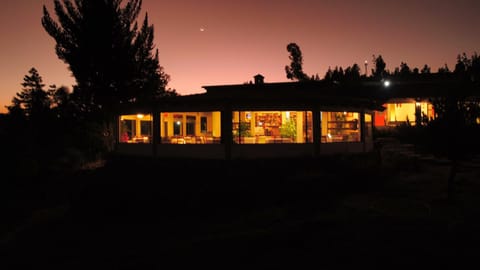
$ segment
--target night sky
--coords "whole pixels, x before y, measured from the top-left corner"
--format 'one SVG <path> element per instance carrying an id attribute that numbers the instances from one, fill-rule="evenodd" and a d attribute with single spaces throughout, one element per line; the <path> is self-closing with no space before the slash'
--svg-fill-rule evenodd
<path id="1" fill-rule="evenodd" d="M 171 77 L 168 87 L 182 94 L 203 92 L 202 85 L 239 84 L 252 80 L 254 75 L 260 73 L 265 76 L 265 82 L 278 82 L 289 81 L 286 77 L 284 67 L 290 63 L 286 45 L 292 41 L 299 45 L 303 55 L 303 70 L 309 75 L 317 74 L 322 78 L 329 67 L 347 67 L 357 63 L 364 70 L 364 61 L 368 61 L 368 71 L 372 68 L 372 55 L 381 55 L 391 72 L 404 61 L 412 68 L 422 68 L 426 63 L 434 73 L 446 64 L 453 71 L 457 55 L 464 52 L 469 56 L 480 51 L 480 37 L 478 28 L 480 24 L 480 0 L 365 0 L 361 1 L 355 0 L 248 0 L 238 1 L 216 0 L 143 0 L 141 21 L 147 12 L 150 22 L 155 28 L 155 43 L 159 51 L 160 64 Z M 44 30 L 41 24 L 42 7 L 45 3 L 53 18 L 57 18 L 53 8 L 53 0 L 18 0 L 2 2 L 0 12 L 0 33 L 2 38 L 0 45 L 0 112 L 6 112 L 5 105 L 9 105 L 14 94 L 21 91 L 21 83 L 31 67 L 36 67 L 47 86 L 53 84 L 71 87 L 74 83 L 66 64 L 57 58 L 54 49 L 55 42 Z"/>

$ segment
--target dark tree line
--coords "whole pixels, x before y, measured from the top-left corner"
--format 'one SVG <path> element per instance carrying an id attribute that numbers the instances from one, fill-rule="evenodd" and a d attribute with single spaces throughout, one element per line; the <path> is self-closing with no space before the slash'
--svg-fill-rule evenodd
<path id="1" fill-rule="evenodd" d="M 421 68 L 415 67 L 411 69 L 407 62 L 401 61 L 400 65 L 392 71 L 386 69 L 387 65 L 382 56 L 373 54 L 372 57 L 372 62 L 374 66 L 371 71 L 370 79 L 375 79 L 379 80 L 389 78 L 413 78 L 420 75 L 432 74 L 431 67 L 426 64 Z M 479 81 L 480 77 L 480 58 L 476 52 L 469 57 L 464 53 L 458 54 L 456 63 L 453 72 L 446 64 L 437 70 L 437 74 L 453 74 L 457 79 L 461 79 L 475 81 Z M 286 75 L 287 79 L 301 81 L 316 80 L 320 80 L 318 74 L 314 76 L 307 75 L 303 70 L 303 57 L 300 47 L 297 43 L 291 42 L 286 47 L 291 61 L 290 65 L 285 66 Z M 325 74 L 323 79 L 327 81 L 354 81 L 363 78 L 367 78 L 367 74 L 362 75 L 360 66 L 356 63 L 345 68 L 337 66 L 333 69 L 329 67 Z"/>

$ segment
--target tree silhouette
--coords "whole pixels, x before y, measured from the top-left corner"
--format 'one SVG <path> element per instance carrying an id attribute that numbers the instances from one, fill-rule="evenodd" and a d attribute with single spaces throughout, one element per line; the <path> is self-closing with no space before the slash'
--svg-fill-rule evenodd
<path id="1" fill-rule="evenodd" d="M 153 37 L 153 26 L 148 24 L 148 15 L 145 16 L 142 26 L 139 30 L 136 21 L 140 13 L 142 0 L 130 0 L 123 6 L 121 0 L 74 0 L 54 0 L 56 14 L 59 21 L 53 19 L 45 6 L 43 8 L 42 24 L 47 33 L 56 41 L 56 55 L 67 64 L 77 82 L 76 91 L 83 109 L 88 112 L 98 110 L 109 111 L 121 104 L 137 102 L 157 98 L 165 92 L 165 86 L 170 79 L 164 72 L 158 61 L 158 52 L 154 52 Z"/>
<path id="2" fill-rule="evenodd" d="M 154 37 L 153 25 L 148 23 L 148 14 L 146 14 L 140 27 L 137 22 L 140 13 L 142 0 L 74 0 L 54 0 L 54 10 L 58 20 L 53 19 L 44 4 L 43 8 L 42 27 L 56 42 L 55 48 L 57 56 L 67 64 L 76 81 L 71 98 L 69 109 L 77 109 L 76 117 L 84 122 L 77 125 L 81 127 L 85 138 L 91 138 L 92 142 L 83 144 L 86 148 L 96 144 L 101 151 L 109 151 L 113 150 L 115 140 L 114 133 L 115 127 L 114 120 L 120 106 L 127 104 L 150 104 L 165 95 L 176 95 L 175 91 L 165 89 L 170 78 L 159 64 L 158 51 L 154 47 L 153 41 Z"/>
<path id="3" fill-rule="evenodd" d="M 426 64 L 425 64 L 420 72 L 422 73 L 420 74 L 430 74 L 431 72 L 431 68 Z"/>
<path id="4" fill-rule="evenodd" d="M 326 72 L 324 76 L 324 80 L 328 81 L 332 81 L 333 79 L 332 80 L 333 76 L 333 71 L 330 66 L 329 67 Z"/>
<path id="5" fill-rule="evenodd" d="M 42 116 L 50 108 L 51 102 L 49 98 L 48 92 L 45 91 L 42 77 L 41 77 L 36 68 L 32 67 L 29 71 L 29 75 L 25 75 L 23 79 L 22 87 L 23 87 L 21 92 L 16 93 L 16 95 L 12 100 L 12 105 L 7 107 L 9 112 L 13 113 L 15 111 L 22 114 L 27 118 L 31 120 L 35 120 Z"/>
<path id="6" fill-rule="evenodd" d="M 343 80 L 345 76 L 343 68 L 341 67 L 336 66 L 332 73 L 332 80 L 338 82 Z"/>
<path id="7" fill-rule="evenodd" d="M 358 64 L 354 63 L 353 65 L 346 68 L 344 72 L 345 80 L 352 81 L 359 80 L 361 76 L 360 73 L 360 68 Z"/>
<path id="8" fill-rule="evenodd" d="M 15 149 L 13 153 L 17 151 L 23 155 L 27 155 L 39 163 L 45 164 L 48 160 L 47 155 L 51 155 L 55 152 L 53 148 L 57 141 L 55 136 L 60 137 L 66 135 L 57 131 L 61 128 L 57 123 L 52 110 L 53 100 L 51 94 L 51 90 L 48 91 L 44 90 L 45 85 L 39 73 L 35 68 L 31 68 L 23 78 L 22 91 L 18 92 L 12 99 L 12 105 L 8 106 L 9 114 L 9 120 L 15 127 L 8 129 L 13 133 L 9 136 L 16 136 L 10 141 Z"/>
<path id="9" fill-rule="evenodd" d="M 159 63 L 158 49 L 155 49 L 153 41 L 154 37 L 153 30 L 154 30 L 153 25 L 149 25 L 148 20 L 148 14 L 146 14 L 138 36 L 135 42 L 134 47 L 138 49 L 136 56 L 136 60 L 138 67 L 136 77 L 138 76 L 137 87 L 133 89 L 141 89 L 132 94 L 137 102 L 142 103 L 148 103 L 152 101 L 155 101 L 166 95 L 176 95 L 176 91 L 165 88 L 170 79 L 169 75 L 165 73 L 164 68 Z M 151 53 L 155 50 L 154 54 Z"/>
<path id="10" fill-rule="evenodd" d="M 314 81 L 320 81 L 321 80 L 318 74 L 319 73 L 316 74 L 311 76 L 311 80 Z"/>
<path id="11" fill-rule="evenodd" d="M 471 56 L 471 62 L 470 60 L 471 67 L 470 65 L 469 70 L 470 76 L 472 81 L 477 82 L 480 78 L 480 57 L 476 52 Z"/>
<path id="12" fill-rule="evenodd" d="M 480 58 L 476 52 L 475 53 L 474 52 L 470 58 L 469 58 L 466 53 L 458 54 L 457 57 L 457 64 L 456 62 L 455 68 L 453 72 L 454 73 L 460 78 L 467 80 L 474 81 L 474 82 L 478 81 L 480 73 Z"/>
<path id="13" fill-rule="evenodd" d="M 373 62 L 375 66 L 375 69 L 372 69 L 372 71 L 373 77 L 378 78 L 383 78 L 386 74 L 386 64 L 383 59 L 381 55 L 377 55 L 379 56 L 377 58 L 374 54 L 372 63 Z"/>
<path id="14" fill-rule="evenodd" d="M 412 70 L 410 68 L 407 63 L 402 61 L 400 65 L 399 74 L 400 76 L 405 77 L 412 74 Z"/>
<path id="15" fill-rule="evenodd" d="M 442 74 L 450 73 L 450 70 L 447 64 L 445 62 L 444 66 L 439 68 L 437 72 L 437 73 Z"/>
<path id="16" fill-rule="evenodd" d="M 457 57 L 457 62 L 454 69 L 453 73 L 458 74 L 456 75 L 464 77 L 467 73 L 467 69 L 469 68 L 470 64 L 470 60 L 465 53 L 462 54 L 458 54 Z"/>
<path id="17" fill-rule="evenodd" d="M 309 80 L 309 76 L 304 73 L 302 68 L 303 62 L 302 53 L 299 46 L 295 43 L 289 43 L 287 46 L 287 50 L 290 54 L 289 58 L 291 62 L 290 66 L 285 66 L 286 75 L 288 79 L 294 80 L 303 81 Z"/>

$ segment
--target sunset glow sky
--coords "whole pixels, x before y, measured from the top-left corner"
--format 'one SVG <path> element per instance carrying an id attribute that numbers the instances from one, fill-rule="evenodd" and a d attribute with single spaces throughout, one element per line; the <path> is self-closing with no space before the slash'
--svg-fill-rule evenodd
<path id="1" fill-rule="evenodd" d="M 265 76 L 265 82 L 287 82 L 284 66 L 290 64 L 289 55 L 286 49 L 287 43 L 294 42 L 299 45 L 303 55 L 303 70 L 309 75 L 317 74 L 322 78 L 329 67 L 339 66 L 345 68 L 356 63 L 364 70 L 364 61 L 368 61 L 368 71 L 372 68 L 372 55 L 381 55 L 391 72 L 404 61 L 412 68 L 422 68 L 426 63 L 434 73 L 446 64 L 453 71 L 457 55 L 464 52 L 469 56 L 480 51 L 480 0 L 474 0 L 311 0 L 244 0 L 240 1 L 220 0 L 143 0 L 141 21 L 147 12 L 150 22 L 155 28 L 155 43 L 159 51 L 160 64 L 172 78 L 167 87 L 175 89 L 182 95 L 203 92 L 202 85 L 239 84 L 252 80 L 254 75 L 259 73 Z M 17 0 L 2 2 L 0 13 L 0 112 L 6 112 L 5 105 L 11 104 L 11 99 L 22 89 L 21 84 L 31 67 L 36 67 L 47 86 L 51 84 L 70 86 L 76 83 L 71 76 L 67 65 L 57 58 L 54 48 L 55 42 L 44 30 L 41 24 L 42 7 L 45 3 L 54 19 L 53 0 Z"/>

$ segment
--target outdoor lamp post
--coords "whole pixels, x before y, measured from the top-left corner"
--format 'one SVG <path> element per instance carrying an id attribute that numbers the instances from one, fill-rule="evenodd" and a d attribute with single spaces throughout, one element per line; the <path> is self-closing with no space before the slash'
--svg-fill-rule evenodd
<path id="1" fill-rule="evenodd" d="M 366 59 L 364 63 L 365 67 L 365 77 L 367 77 L 367 73 L 368 69 L 367 70 L 368 65 L 368 61 Z"/>

